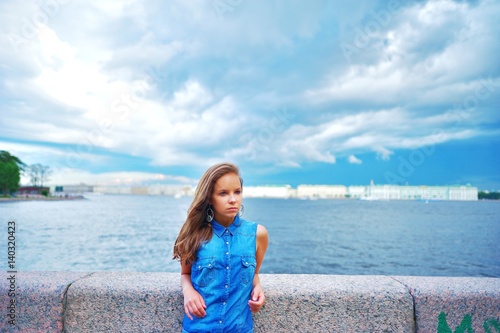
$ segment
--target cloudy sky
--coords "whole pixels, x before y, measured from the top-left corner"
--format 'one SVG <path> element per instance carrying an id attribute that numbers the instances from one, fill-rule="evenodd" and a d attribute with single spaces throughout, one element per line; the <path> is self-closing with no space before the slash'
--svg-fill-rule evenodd
<path id="1" fill-rule="evenodd" d="M 237 162 L 247 185 L 272 184 L 368 184 L 372 179 L 376 184 L 445 185 L 469 183 L 482 189 L 499 189 L 500 101 L 500 1 L 474 1 L 298 1 L 209 0 L 201 1 L 128 0 L 124 1 L 43 0 L 37 1 L 0 1 L 0 150 L 7 150 L 29 164 L 40 163 L 52 167 L 51 184 L 125 184 L 178 183 L 194 184 L 208 165 L 222 161 Z"/>

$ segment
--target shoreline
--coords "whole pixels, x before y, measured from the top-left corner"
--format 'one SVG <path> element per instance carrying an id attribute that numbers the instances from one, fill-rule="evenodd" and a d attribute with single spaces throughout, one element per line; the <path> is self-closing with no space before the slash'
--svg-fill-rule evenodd
<path id="1" fill-rule="evenodd" d="M 427 200 L 423 199 L 375 199 L 369 200 L 361 198 L 320 198 L 314 197 L 310 198 L 306 197 L 263 197 L 251 196 L 244 199 L 285 199 L 308 200 L 312 201 L 319 200 L 350 200 L 357 201 L 355 200 L 370 202 L 374 201 L 376 202 L 383 201 L 381 202 L 392 201 L 418 201 L 427 203 L 442 202 L 448 202 L 477 201 L 500 202 L 500 199 L 489 199 L 467 200 L 435 200 L 431 199 Z M 82 195 L 64 196 L 51 196 L 47 197 L 40 195 L 32 195 L 28 197 L 21 196 L 15 197 L 0 197 L 0 203 L 5 202 L 35 201 L 56 201 L 87 200 L 89 199 Z M 107 193 L 103 194 L 99 193 L 99 195 L 116 195 L 125 196 L 144 195 L 142 194 L 134 194 L 112 193 Z M 154 196 L 175 197 L 168 195 L 146 195 L 147 196 Z M 183 197 L 189 197 L 188 195 Z"/>
<path id="2" fill-rule="evenodd" d="M 83 196 L 73 196 L 63 197 L 51 196 L 47 197 L 43 196 L 31 196 L 27 197 L 0 197 L 0 203 L 3 202 L 13 202 L 34 201 L 58 201 L 77 200 L 85 200 L 87 199 Z"/>

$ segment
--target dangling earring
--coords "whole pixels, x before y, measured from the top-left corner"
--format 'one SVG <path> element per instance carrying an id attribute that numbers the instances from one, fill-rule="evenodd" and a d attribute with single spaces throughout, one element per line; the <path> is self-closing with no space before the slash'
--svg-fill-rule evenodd
<path id="1" fill-rule="evenodd" d="M 207 210 L 206 217 L 206 221 L 210 223 L 213 220 L 214 216 L 214 212 L 211 207 L 210 205 Z"/>
<path id="2" fill-rule="evenodd" d="M 242 203 L 239 211 L 238 214 L 239 218 L 240 217 L 243 215 L 244 211 L 244 206 Z"/>

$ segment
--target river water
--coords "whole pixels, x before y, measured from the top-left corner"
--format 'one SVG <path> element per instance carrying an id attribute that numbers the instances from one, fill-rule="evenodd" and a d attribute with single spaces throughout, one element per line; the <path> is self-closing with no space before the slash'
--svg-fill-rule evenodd
<path id="1" fill-rule="evenodd" d="M 269 248 L 261 270 L 262 273 L 277 273 L 377 275 L 468 276 L 481 276 L 500 277 L 500 202 L 483 201 L 473 202 L 447 202 L 330 200 L 267 199 L 244 198 L 245 212 L 243 218 L 263 224 L 268 230 L 270 239 Z M 0 203 L 0 221 L 4 226 L 1 246 L 4 259 L 1 266 L 7 271 L 7 225 L 10 220 L 16 222 L 16 270 L 21 271 L 148 271 L 179 272 L 179 264 L 171 259 L 173 243 L 184 220 L 191 198 L 176 198 L 160 196 L 88 195 L 85 200 L 45 202 L 41 201 Z"/>

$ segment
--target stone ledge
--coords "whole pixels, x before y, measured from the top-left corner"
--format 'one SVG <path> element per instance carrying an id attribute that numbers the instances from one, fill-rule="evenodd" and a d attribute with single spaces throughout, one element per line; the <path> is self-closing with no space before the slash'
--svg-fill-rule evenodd
<path id="1" fill-rule="evenodd" d="M 490 332 L 500 332 L 500 286 L 500 279 L 496 278 L 432 277 L 403 276 L 394 278 L 406 286 L 414 299 L 417 332 L 431 332 L 446 333 L 445 323 L 453 332 L 462 324 L 469 329 L 463 332 L 473 331 L 477 333 L 482 332 L 488 333 L 484 326 L 491 328 Z M 441 329 L 437 326 L 441 321 Z M 496 330 L 494 322 L 498 325 Z"/>
<path id="2" fill-rule="evenodd" d="M 100 272 L 73 284 L 68 291 L 65 318 L 65 332 L 180 332 L 183 313 L 183 300 L 180 285 L 180 275 L 173 273 L 136 273 Z"/>
<path id="3" fill-rule="evenodd" d="M 31 333 L 54 332 L 62 332 L 63 326 L 65 294 L 68 286 L 82 278 L 89 275 L 89 273 L 79 272 L 17 272 L 15 275 L 15 297 L 16 307 L 15 312 L 17 325 L 14 327 L 8 323 L 6 316 L 9 302 L 11 298 L 8 297 L 10 285 L 8 279 L 11 274 L 4 271 L 1 276 L 0 291 L 0 306 L 2 310 L 0 324 L 0 332 L 27 332 Z"/>
<path id="4" fill-rule="evenodd" d="M 346 276 L 324 275 L 261 275 L 261 281 L 266 291 L 267 303 L 265 308 L 255 316 L 255 324 L 256 332 L 414 332 L 413 307 L 412 298 L 404 286 L 389 277 L 381 276 Z"/>
<path id="5" fill-rule="evenodd" d="M 266 292 L 267 304 L 255 317 L 255 332 L 430 332 L 435 333 L 454 332 L 461 325 L 466 328 L 470 325 L 474 332 L 500 332 L 500 288 L 500 279 L 490 278 L 404 277 L 370 276 L 303 275 L 273 275 L 261 274 L 261 280 Z M 110 272 L 81 273 L 75 272 L 18 272 L 16 278 L 17 326 L 13 327 L 5 319 L 0 322 L 0 331 L 5 332 L 180 332 L 183 313 L 183 303 L 178 273 L 144 273 Z M 0 306 L 6 310 L 9 300 L 8 283 L 0 283 Z"/>

